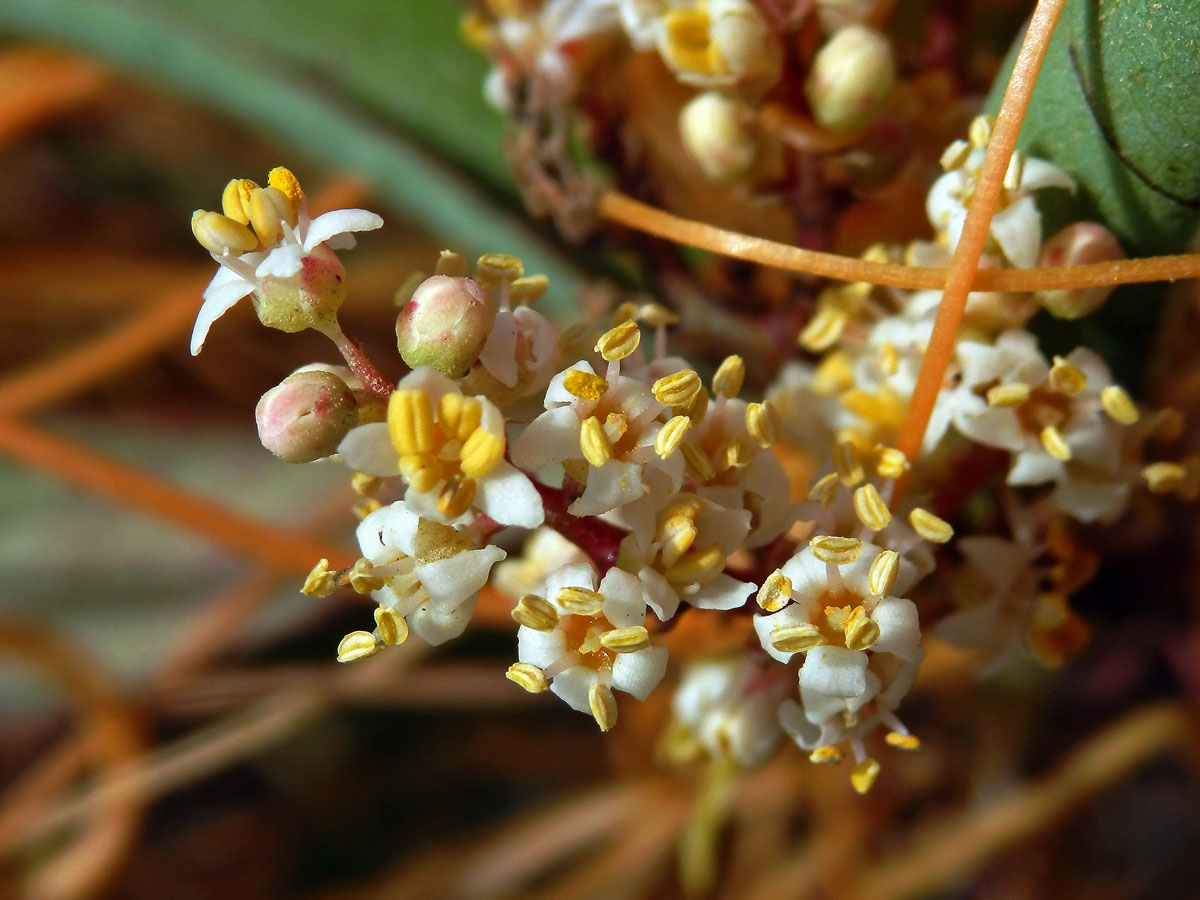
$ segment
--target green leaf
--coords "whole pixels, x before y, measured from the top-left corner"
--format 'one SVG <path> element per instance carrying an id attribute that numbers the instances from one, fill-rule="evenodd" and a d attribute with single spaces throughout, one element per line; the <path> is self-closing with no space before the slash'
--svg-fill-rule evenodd
<path id="1" fill-rule="evenodd" d="M 1068 0 L 1052 41 L 1020 137 L 1019 146 L 1029 154 L 1049 159 L 1071 173 L 1080 183 L 1080 192 L 1067 206 L 1045 208 L 1050 230 L 1071 220 L 1090 218 L 1105 222 L 1133 254 L 1178 253 L 1192 239 L 1200 225 L 1200 2 L 1189 0 Z M 997 110 L 1011 67 L 1011 57 L 990 95 L 988 108 Z"/>

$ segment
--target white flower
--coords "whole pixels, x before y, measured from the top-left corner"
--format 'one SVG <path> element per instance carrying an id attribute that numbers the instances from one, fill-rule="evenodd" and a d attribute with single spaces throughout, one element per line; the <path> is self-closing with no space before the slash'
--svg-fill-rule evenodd
<path id="1" fill-rule="evenodd" d="M 422 518 L 401 500 L 369 514 L 359 525 L 356 533 L 362 554 L 373 565 L 373 574 L 384 579 L 384 585 L 371 593 L 381 607 L 405 619 L 408 625 L 429 644 L 437 645 L 460 635 L 465 629 L 493 564 L 506 556 L 505 551 L 493 545 L 477 548 L 460 532 Z"/>
<path id="2" fill-rule="evenodd" d="M 776 748 L 782 735 L 777 716 L 777 709 L 787 689 L 785 680 L 771 677 L 743 654 L 734 658 L 695 662 L 684 669 L 672 701 L 672 710 L 676 720 L 713 757 L 726 756 L 746 768 L 758 766 L 767 760 Z"/>
<path id="3" fill-rule="evenodd" d="M 682 83 L 705 88 L 750 84 L 759 87 L 768 87 L 778 80 L 781 67 L 781 50 L 778 39 L 753 3 L 748 0 L 710 0 L 684 4 L 670 3 L 657 30 L 650 23 L 639 24 L 637 14 L 626 17 L 625 25 L 640 43 L 649 33 L 654 33 L 662 59 Z"/>

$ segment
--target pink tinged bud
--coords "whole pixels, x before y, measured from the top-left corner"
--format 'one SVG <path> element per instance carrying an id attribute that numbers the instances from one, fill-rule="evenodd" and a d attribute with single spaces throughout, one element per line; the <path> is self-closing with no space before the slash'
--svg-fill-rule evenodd
<path id="1" fill-rule="evenodd" d="M 398 350 L 409 367 L 430 366 L 453 378 L 464 376 L 480 354 L 495 320 L 497 310 L 495 302 L 486 289 L 472 278 L 435 275 L 419 284 L 397 318 L 396 329 Z"/>
<path id="2" fill-rule="evenodd" d="M 277 457 L 288 462 L 308 462 L 334 454 L 342 439 L 358 422 L 357 404 L 350 388 L 337 376 L 325 371 L 307 370 L 290 375 L 263 395 L 256 408 L 255 415 L 261 443 Z"/>
<path id="3" fill-rule="evenodd" d="M 1102 224 L 1084 221 L 1071 224 L 1045 242 L 1041 250 L 1039 265 L 1049 267 L 1092 263 L 1125 259 L 1126 255 L 1113 233 Z M 1037 299 L 1053 316 L 1064 319 L 1076 319 L 1092 313 L 1102 305 L 1114 288 L 1109 285 L 1075 290 L 1050 290 L 1037 292 Z"/>
<path id="4" fill-rule="evenodd" d="M 262 325 L 291 333 L 311 328 L 325 333 L 336 321 L 338 312 L 345 298 L 345 270 L 337 255 L 324 244 L 320 244 L 307 253 L 301 260 L 300 271 L 287 277 L 270 275 L 260 278 L 252 299 Z"/>

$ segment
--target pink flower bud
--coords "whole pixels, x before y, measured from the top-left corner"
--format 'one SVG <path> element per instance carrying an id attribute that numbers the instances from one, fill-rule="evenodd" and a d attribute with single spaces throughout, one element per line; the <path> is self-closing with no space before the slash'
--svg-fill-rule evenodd
<path id="1" fill-rule="evenodd" d="M 1083 221 L 1071 224 L 1043 244 L 1039 261 L 1040 266 L 1049 267 L 1091 263 L 1124 259 L 1126 255 L 1113 233 L 1101 224 Z M 1057 318 L 1076 319 L 1092 313 L 1101 306 L 1114 289 L 1110 285 L 1074 290 L 1049 290 L 1037 292 L 1037 297 L 1042 306 Z"/>
<path id="2" fill-rule="evenodd" d="M 260 278 L 252 298 L 262 325 L 290 333 L 298 332 L 310 328 L 323 332 L 336 321 L 337 313 L 345 298 L 345 270 L 337 255 L 324 244 L 319 244 L 301 258 L 300 270 L 293 275 L 285 276 L 268 275 Z"/>
<path id="3" fill-rule="evenodd" d="M 479 356 L 496 317 L 497 308 L 492 296 L 473 278 L 434 275 L 418 285 L 410 299 L 397 318 L 396 329 L 398 349 L 405 362 L 411 367 L 430 366 L 455 379 L 464 375 Z"/>
<path id="4" fill-rule="evenodd" d="M 353 392 L 341 379 L 328 371 L 306 370 L 290 375 L 263 395 L 256 407 L 255 414 L 261 444 L 277 457 L 288 462 L 308 462 L 334 454 L 342 438 L 358 423 L 358 411 Z"/>

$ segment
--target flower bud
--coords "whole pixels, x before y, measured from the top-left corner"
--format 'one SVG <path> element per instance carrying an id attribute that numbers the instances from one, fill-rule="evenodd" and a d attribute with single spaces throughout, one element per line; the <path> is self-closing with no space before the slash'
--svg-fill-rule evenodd
<path id="1" fill-rule="evenodd" d="M 1125 254 L 1113 233 L 1101 224 L 1083 221 L 1071 224 L 1044 243 L 1038 264 L 1046 267 L 1083 264 L 1124 259 Z M 1040 291 L 1036 296 L 1041 305 L 1057 318 L 1076 319 L 1092 313 L 1102 305 L 1114 288 L 1110 285 L 1071 290 L 1064 289 Z"/>
<path id="2" fill-rule="evenodd" d="M 398 350 L 409 367 L 430 366 L 454 379 L 465 375 L 479 355 L 495 320 L 497 310 L 495 302 L 486 289 L 472 278 L 435 275 L 419 284 L 397 318 L 396 329 Z"/>
<path id="3" fill-rule="evenodd" d="M 840 30 L 821 48 L 814 59 L 805 88 L 815 119 L 821 126 L 838 131 L 848 131 L 867 125 L 873 120 L 891 91 L 897 77 L 891 44 L 883 34 L 861 25 L 851 25 Z"/>
<path id="4" fill-rule="evenodd" d="M 344 268 L 336 254 L 325 245 L 320 243 L 302 258 L 299 271 L 289 276 L 269 275 L 261 277 L 253 295 L 253 300 L 259 320 L 265 326 L 290 333 L 298 332 L 310 328 L 323 332 L 336 321 L 337 313 L 345 298 Z"/>
<path id="5" fill-rule="evenodd" d="M 308 462 L 334 454 L 342 438 L 358 423 L 357 405 L 352 391 L 341 379 L 328 371 L 306 370 L 290 375 L 263 395 L 256 407 L 255 414 L 261 444 L 277 457 L 288 462 Z"/>
<path id="6" fill-rule="evenodd" d="M 738 79 L 760 79 L 768 85 L 778 80 L 781 62 L 779 47 L 770 27 L 751 0 L 711 0 L 707 11 L 711 18 L 710 35 L 712 45 L 729 71 Z"/>
<path id="7" fill-rule="evenodd" d="M 697 96 L 682 109 L 679 122 L 680 133 L 685 150 L 699 165 L 706 176 L 714 181 L 731 182 L 741 177 L 752 167 L 757 151 L 757 143 L 752 133 L 745 125 L 742 106 L 736 101 L 716 92 L 707 92 Z"/>

